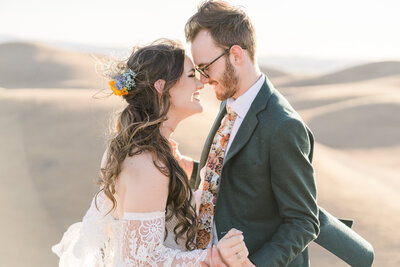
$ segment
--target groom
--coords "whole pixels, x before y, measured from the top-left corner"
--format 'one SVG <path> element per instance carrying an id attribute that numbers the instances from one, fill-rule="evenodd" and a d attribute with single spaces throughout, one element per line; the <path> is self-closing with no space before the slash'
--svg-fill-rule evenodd
<path id="1" fill-rule="evenodd" d="M 244 259 L 246 266 L 309 266 L 309 260 L 307 246 L 319 236 L 321 226 L 322 245 L 348 262 L 353 262 L 342 248 L 348 246 L 354 251 L 354 244 L 359 245 L 361 253 L 356 254 L 369 256 L 368 261 L 373 255 L 372 248 L 348 228 L 317 205 L 315 180 L 312 164 L 314 138 L 310 130 L 287 101 L 273 86 L 265 75 L 261 73 L 256 61 L 256 45 L 254 28 L 248 16 L 241 10 L 222 1 L 207 1 L 200 6 L 197 13 L 190 18 L 185 27 L 186 40 L 191 43 L 192 55 L 203 83 L 207 83 L 212 86 L 218 99 L 223 101 L 216 119 L 204 146 L 199 165 L 195 163 L 190 185 L 195 189 L 201 187 L 202 193 L 199 215 L 199 230 L 197 234 L 197 247 L 205 248 L 217 243 L 220 238 L 231 228 L 241 229 L 249 252 L 248 258 Z M 246 255 L 236 255 L 239 259 Z M 341 244 L 343 240 L 349 242 Z"/>

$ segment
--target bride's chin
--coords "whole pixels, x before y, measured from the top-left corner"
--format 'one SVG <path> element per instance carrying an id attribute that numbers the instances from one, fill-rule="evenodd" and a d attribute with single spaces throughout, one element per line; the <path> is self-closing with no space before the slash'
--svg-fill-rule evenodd
<path id="1" fill-rule="evenodd" d="M 200 103 L 196 103 L 196 105 L 195 105 L 191 108 L 189 113 L 187 117 L 190 117 L 196 114 L 202 113 L 203 111 L 203 107 Z"/>
<path id="2" fill-rule="evenodd" d="M 196 102 L 196 107 L 195 111 L 197 111 L 194 113 L 202 113 L 203 111 L 203 107 L 201 103 L 199 101 L 197 104 Z"/>
<path id="3" fill-rule="evenodd" d="M 196 105 L 193 105 L 190 109 L 186 109 L 185 111 L 180 112 L 180 117 L 179 121 L 181 121 L 191 117 L 192 116 L 203 112 L 203 107 L 200 103 L 196 103 Z"/>

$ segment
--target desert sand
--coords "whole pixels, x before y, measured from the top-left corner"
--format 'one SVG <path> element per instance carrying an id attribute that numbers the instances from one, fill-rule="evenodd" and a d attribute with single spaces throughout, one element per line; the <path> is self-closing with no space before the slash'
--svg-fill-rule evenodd
<path id="1" fill-rule="evenodd" d="M 0 266 L 56 266 L 58 258 L 50 251 L 51 246 L 58 242 L 69 225 L 81 219 L 97 189 L 96 181 L 112 118 L 124 105 L 117 96 L 109 96 L 103 79 L 94 70 L 94 60 L 91 55 L 58 49 L 40 44 L 14 43 L 0 46 L 0 193 L 2 216 L 0 222 L 2 241 L 0 245 Z M 314 161 L 318 190 L 318 203 L 337 217 L 355 219 L 354 229 L 374 246 L 376 258 L 373 266 L 400 266 L 400 233 L 397 228 L 400 223 L 400 198 L 397 192 L 400 188 L 400 114 L 400 62 L 378 62 L 352 68 L 319 77 L 304 78 L 267 68 L 263 70 L 298 111 L 315 134 L 316 142 Z M 219 107 L 212 90 L 207 87 L 200 93 L 205 111 L 186 120 L 176 130 L 174 137 L 179 143 L 182 153 L 198 159 L 204 142 Z M 311 247 L 311 266 L 348 266 L 343 262 L 312 242 Z"/>

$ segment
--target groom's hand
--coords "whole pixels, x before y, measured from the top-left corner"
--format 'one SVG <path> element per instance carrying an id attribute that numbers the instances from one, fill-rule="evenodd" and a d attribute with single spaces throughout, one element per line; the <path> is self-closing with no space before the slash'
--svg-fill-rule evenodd
<path id="1" fill-rule="evenodd" d="M 237 267 L 250 266 L 249 263 L 252 263 L 248 259 L 249 252 L 244 242 L 244 237 L 242 232 L 233 228 L 220 240 L 217 246 L 221 256 L 224 262 L 231 267 Z"/>

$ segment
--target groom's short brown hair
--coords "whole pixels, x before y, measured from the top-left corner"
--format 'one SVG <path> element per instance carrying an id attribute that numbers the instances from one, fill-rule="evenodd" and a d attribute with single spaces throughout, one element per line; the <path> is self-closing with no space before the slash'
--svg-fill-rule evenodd
<path id="1" fill-rule="evenodd" d="M 254 62 L 255 56 L 256 44 L 255 31 L 250 19 L 244 11 L 237 7 L 231 5 L 224 1 L 212 1 L 206 1 L 199 5 L 198 10 L 187 22 L 185 26 L 185 34 L 187 42 L 192 42 L 201 30 L 208 30 L 217 45 L 222 47 L 224 49 L 231 47 L 233 45 L 238 45 L 247 50 L 250 57 Z"/>

